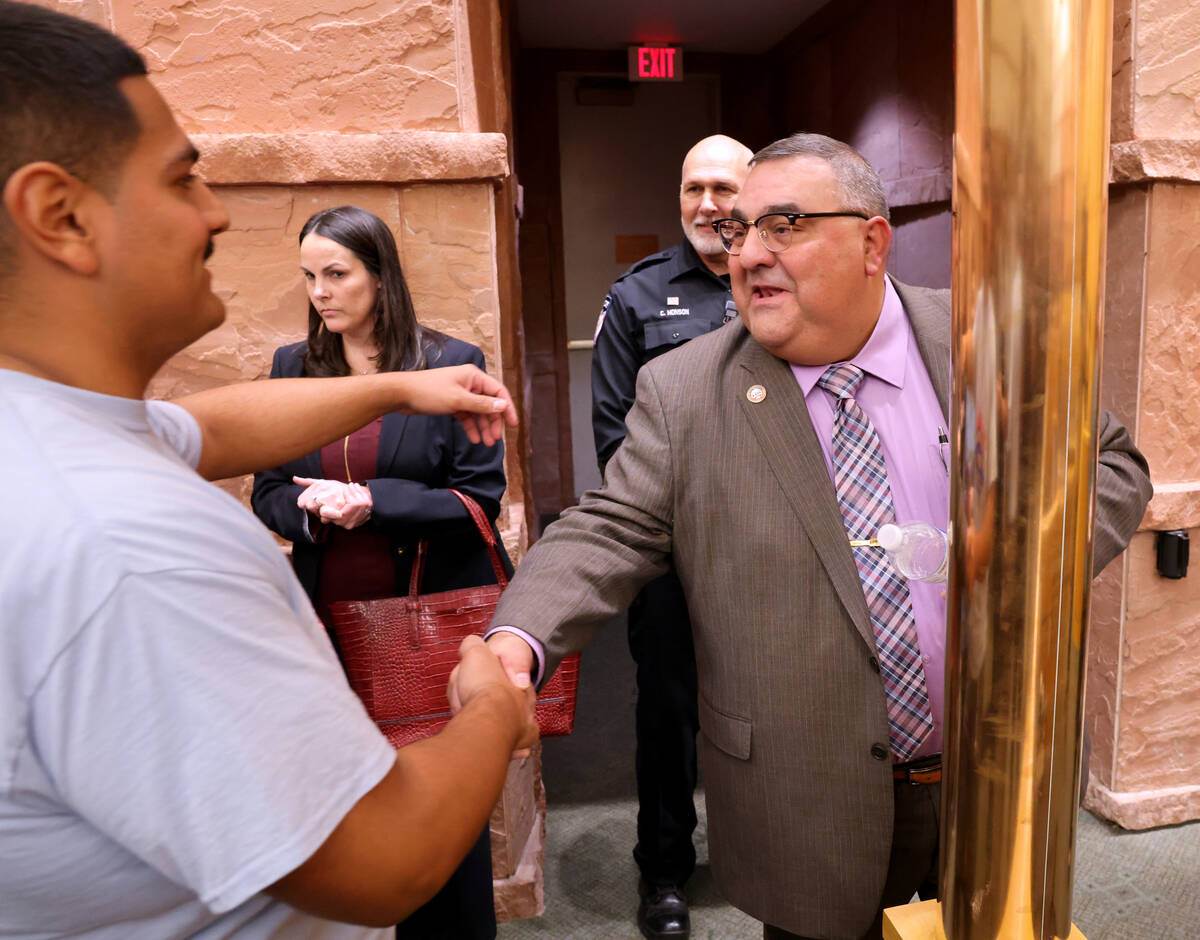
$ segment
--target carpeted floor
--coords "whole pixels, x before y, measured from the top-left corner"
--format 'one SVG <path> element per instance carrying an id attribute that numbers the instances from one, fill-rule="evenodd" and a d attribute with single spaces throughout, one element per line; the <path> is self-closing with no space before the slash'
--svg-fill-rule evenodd
<path id="1" fill-rule="evenodd" d="M 544 741 L 543 762 L 548 804 L 545 886 L 546 912 L 540 917 L 500 925 L 499 940 L 636 940 L 636 871 L 631 855 L 635 834 L 636 799 L 633 772 L 633 671 L 622 621 L 604 630 L 583 656 L 576 730 L 570 737 Z M 1197 940 L 1200 936 L 1200 822 L 1144 832 L 1127 832 L 1082 811 L 1078 823 L 1073 920 L 1088 940 Z M 708 871 L 703 798 L 697 800 L 700 823 L 696 836 L 699 866 L 687 887 L 692 912 L 693 938 L 700 940 L 756 940 L 762 936 L 759 923 L 722 901 Z"/>

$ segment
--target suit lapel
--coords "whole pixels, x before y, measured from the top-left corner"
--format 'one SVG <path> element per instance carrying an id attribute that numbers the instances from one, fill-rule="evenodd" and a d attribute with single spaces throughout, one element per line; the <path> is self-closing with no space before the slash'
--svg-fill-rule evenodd
<path id="1" fill-rule="evenodd" d="M 949 420 L 950 364 L 950 336 L 951 326 L 948 305 L 948 294 L 907 286 L 893 279 L 893 283 L 911 323 L 921 357 L 924 363 L 945 417 Z"/>
<path id="2" fill-rule="evenodd" d="M 401 413 L 388 413 L 383 419 L 380 435 L 380 441 L 378 450 L 376 476 L 381 477 L 393 475 L 390 471 L 397 464 L 398 453 L 409 416 Z"/>
<path id="3" fill-rule="evenodd" d="M 853 560 L 836 496 L 800 389 L 789 367 L 748 336 L 737 358 L 739 368 L 732 374 L 738 386 L 732 390 L 776 477 L 787 500 L 801 522 L 838 595 L 868 647 L 874 649 L 874 637 L 857 568 Z M 744 394 L 751 385 L 761 385 L 767 393 L 763 400 L 753 404 Z"/>

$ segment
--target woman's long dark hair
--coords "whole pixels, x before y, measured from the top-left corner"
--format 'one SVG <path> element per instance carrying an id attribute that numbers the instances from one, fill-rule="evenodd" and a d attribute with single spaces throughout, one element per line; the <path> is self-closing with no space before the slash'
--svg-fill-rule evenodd
<path id="1" fill-rule="evenodd" d="M 442 334 L 424 328 L 417 322 L 392 233 L 384 222 L 371 212 L 355 206 L 339 206 L 317 212 L 304 223 L 299 236 L 300 242 L 311 232 L 327 238 L 350 250 L 379 282 L 373 311 L 373 337 L 379 352 L 375 358 L 379 371 L 407 371 L 425 369 L 440 352 Z M 330 333 L 310 300 L 308 310 L 307 349 L 303 357 L 303 373 L 308 376 L 343 376 L 349 374 L 340 334 Z"/>

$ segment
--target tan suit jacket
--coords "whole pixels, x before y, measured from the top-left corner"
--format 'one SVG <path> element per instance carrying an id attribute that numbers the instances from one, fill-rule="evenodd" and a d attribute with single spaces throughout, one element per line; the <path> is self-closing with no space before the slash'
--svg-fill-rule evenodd
<path id="1" fill-rule="evenodd" d="M 640 586 L 665 570 L 664 558 L 672 553 L 688 599 L 694 632 L 699 681 L 700 758 L 707 802 L 710 861 L 718 886 L 731 903 L 765 922 L 810 937 L 858 937 L 870 924 L 882 894 L 892 836 L 892 781 L 885 700 L 868 613 L 833 488 L 799 387 L 787 364 L 769 353 L 735 322 L 653 361 L 641 370 L 626 440 L 607 466 L 606 484 L 552 526 L 526 557 L 499 605 L 494 623 L 517 626 L 544 641 L 550 670 L 567 653 L 584 647 L 595 630 L 624 611 Z M 1120 424 L 1106 416 L 1103 425 L 1096 560 L 1105 563 L 1122 549 L 1141 517 L 1149 492 L 1143 463 Z M 944 412 L 949 390 L 949 294 L 896 284 Z M 754 384 L 767 390 L 763 402 L 751 403 L 745 391 Z"/>

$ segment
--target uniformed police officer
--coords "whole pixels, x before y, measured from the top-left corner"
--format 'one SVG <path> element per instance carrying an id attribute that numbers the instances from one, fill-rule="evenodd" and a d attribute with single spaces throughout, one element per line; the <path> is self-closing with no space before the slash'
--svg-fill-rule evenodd
<path id="1" fill-rule="evenodd" d="M 638 261 L 613 284 L 603 304 L 596 332 L 592 364 L 593 422 L 595 444 L 601 471 L 626 435 L 625 417 L 635 398 L 636 373 L 647 361 L 722 325 L 737 315 L 729 287 L 727 255 L 710 223 L 729 214 L 747 172 L 751 152 L 736 140 L 720 135 L 703 138 L 688 153 L 683 162 L 680 192 L 681 222 L 686 239 L 676 246 Z M 696 865 L 692 836 L 696 823 L 693 795 L 696 782 L 696 735 L 698 728 L 695 659 L 687 606 L 674 569 L 646 586 L 632 603 L 628 614 L 630 650 L 637 664 L 636 769 L 639 804 L 635 858 L 641 872 L 638 926 L 648 938 L 689 936 L 690 925 L 683 886 Z"/>

